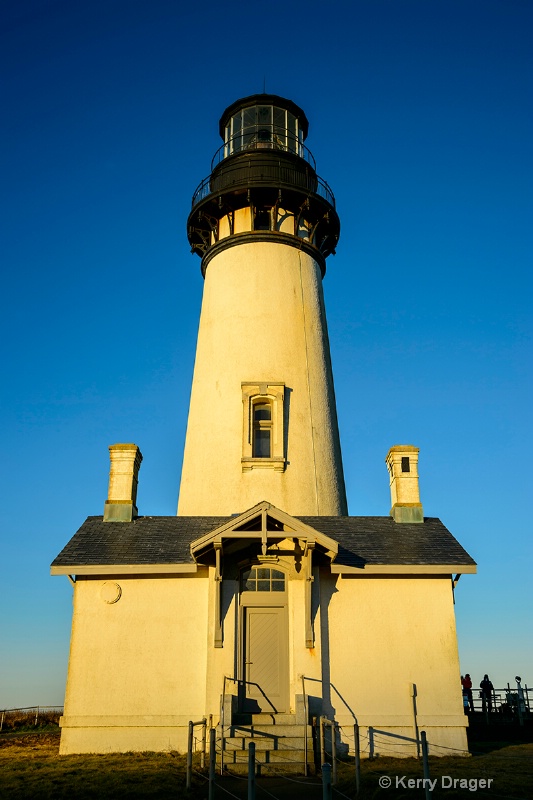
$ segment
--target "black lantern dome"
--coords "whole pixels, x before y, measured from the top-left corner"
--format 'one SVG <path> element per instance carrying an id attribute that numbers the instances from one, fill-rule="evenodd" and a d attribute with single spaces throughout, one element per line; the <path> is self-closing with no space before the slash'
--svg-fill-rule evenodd
<path id="1" fill-rule="evenodd" d="M 242 241 L 278 240 L 311 251 L 325 273 L 325 257 L 334 252 L 339 237 L 340 225 L 333 194 L 326 182 L 317 175 L 313 156 L 304 143 L 308 130 L 308 122 L 304 112 L 293 102 L 275 95 L 259 94 L 239 100 L 228 107 L 221 116 L 219 128 L 223 143 L 213 158 L 210 175 L 201 182 L 192 197 L 192 208 L 188 221 L 188 236 L 192 251 L 201 256 L 203 273 L 214 254 L 224 247 L 232 246 Z"/>

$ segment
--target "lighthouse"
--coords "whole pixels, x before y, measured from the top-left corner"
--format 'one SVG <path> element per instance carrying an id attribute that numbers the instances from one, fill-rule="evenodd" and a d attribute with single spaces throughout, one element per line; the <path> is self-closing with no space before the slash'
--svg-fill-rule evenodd
<path id="1" fill-rule="evenodd" d="M 248 763 L 251 739 L 263 774 L 286 765 L 305 774 L 320 766 L 314 718 L 328 718 L 345 753 L 355 754 L 354 719 L 369 742 L 372 729 L 394 740 L 395 754 L 418 755 L 420 729 L 425 731 L 433 753 L 467 752 L 455 626 L 454 593 L 460 574 L 476 573 L 476 564 L 438 518 L 425 516 L 419 489 L 419 449 L 411 444 L 393 444 L 386 457 L 391 501 L 388 506 L 384 471 L 383 516 L 348 516 L 322 285 L 328 257 L 334 252 L 341 231 L 333 192 L 318 174 L 306 141 L 309 123 L 301 107 L 279 96 L 263 94 L 241 99 L 226 109 L 219 120 L 222 144 L 213 159 L 210 173 L 194 192 L 187 227 L 191 250 L 200 257 L 204 286 L 177 515 L 153 516 L 137 497 L 142 454 L 134 442 L 110 444 L 109 491 L 100 516 L 89 516 L 51 564 L 51 574 L 66 576 L 73 590 L 73 624 L 60 749 L 61 754 L 187 750 L 194 720 L 212 721 L 221 772 Z"/>
<path id="2" fill-rule="evenodd" d="M 220 132 L 223 142 L 212 160 L 211 171 L 194 192 L 187 228 L 192 251 L 200 256 L 204 286 L 178 506 L 178 516 L 236 514 L 265 499 L 291 514 L 319 516 L 347 515 L 347 508 L 322 283 L 326 270 L 326 258 L 335 251 L 340 229 L 334 195 L 326 182 L 317 175 L 314 157 L 305 144 L 309 126 L 304 111 L 291 101 L 275 95 L 259 94 L 232 103 L 220 117 Z"/>

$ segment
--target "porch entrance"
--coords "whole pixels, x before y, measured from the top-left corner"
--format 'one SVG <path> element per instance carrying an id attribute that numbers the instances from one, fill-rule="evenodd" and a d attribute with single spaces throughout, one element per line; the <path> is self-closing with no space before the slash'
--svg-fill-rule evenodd
<path id="1" fill-rule="evenodd" d="M 241 623 L 240 652 L 242 689 L 240 695 L 240 711 L 244 713 L 277 713 L 288 711 L 289 674 L 286 575 L 279 570 L 268 567 L 255 567 L 243 573 L 241 584 Z"/>

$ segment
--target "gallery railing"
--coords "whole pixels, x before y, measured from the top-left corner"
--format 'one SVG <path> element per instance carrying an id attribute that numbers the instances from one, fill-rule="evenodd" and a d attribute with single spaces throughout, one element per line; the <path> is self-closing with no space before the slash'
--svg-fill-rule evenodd
<path id="1" fill-rule="evenodd" d="M 261 151 L 270 150 L 293 153 L 306 161 L 315 170 L 316 164 L 313 154 L 295 135 L 288 130 L 276 127 L 270 128 L 265 126 L 249 131 L 239 133 L 226 142 L 216 151 L 211 163 L 211 171 L 225 159 L 235 154 L 251 151 Z"/>
<path id="2" fill-rule="evenodd" d="M 292 169 L 285 164 L 281 164 L 278 170 L 274 170 L 277 174 L 271 175 L 270 184 L 275 185 L 281 184 L 288 185 L 296 185 L 325 199 L 331 206 L 335 207 L 335 197 L 329 185 L 319 176 L 315 174 L 310 174 L 303 179 L 305 185 L 301 184 L 303 174 L 301 170 Z M 212 191 L 212 178 L 210 174 L 200 182 L 193 195 L 191 204 L 193 208 L 212 193 L 216 194 L 221 188 L 218 184 L 216 190 Z M 246 186 L 256 178 L 254 165 L 240 166 L 238 183 L 232 182 L 232 188 L 238 185 Z"/>

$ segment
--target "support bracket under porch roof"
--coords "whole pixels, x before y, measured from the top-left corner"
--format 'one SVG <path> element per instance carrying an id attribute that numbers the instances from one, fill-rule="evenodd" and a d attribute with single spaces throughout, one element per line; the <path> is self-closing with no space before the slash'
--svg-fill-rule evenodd
<path id="1" fill-rule="evenodd" d="M 225 547 L 241 543 L 244 548 L 245 544 L 254 540 L 260 545 L 262 557 L 267 557 L 269 546 L 288 538 L 297 539 L 304 545 L 303 554 L 305 561 L 305 644 L 308 649 L 314 647 L 314 636 L 311 617 L 312 613 L 313 553 L 319 553 L 333 563 L 338 551 L 338 542 L 289 515 L 267 502 L 263 501 L 206 535 L 192 542 L 190 547 L 192 556 L 197 564 L 210 564 L 215 567 L 214 636 L 214 646 L 218 648 L 223 647 L 222 622 L 221 616 L 223 567 L 222 560 Z"/>

